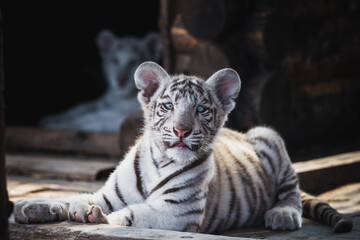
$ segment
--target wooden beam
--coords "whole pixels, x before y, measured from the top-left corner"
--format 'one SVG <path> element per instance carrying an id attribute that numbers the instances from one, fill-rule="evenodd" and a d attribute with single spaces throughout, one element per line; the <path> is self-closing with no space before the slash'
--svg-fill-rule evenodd
<path id="1" fill-rule="evenodd" d="M 95 180 L 107 177 L 117 164 L 117 162 L 109 161 L 100 158 L 94 159 L 83 159 L 71 157 L 44 156 L 40 155 L 33 155 L 7 154 L 6 159 L 6 169 L 9 174 L 27 175 L 45 178 L 56 178 L 74 180 L 82 180 L 84 181 Z"/>
<path id="2" fill-rule="evenodd" d="M 8 221 L 8 215 L 9 207 L 8 196 L 6 186 L 5 161 L 5 148 L 4 144 L 5 132 L 5 128 L 4 105 L 4 81 L 3 58 L 3 34 L 2 27 L 3 29 L 2 10 L 0 6 L 0 225 L 1 239 L 5 239 L 5 240 L 9 238 Z"/>
<path id="3" fill-rule="evenodd" d="M 171 6 L 171 1 L 167 0 L 161 0 L 160 3 L 160 11 L 159 28 L 162 36 L 163 44 L 163 63 L 164 67 L 168 72 L 172 73 L 173 71 L 173 62 L 172 45 L 170 33 L 170 28 L 172 19 Z"/>
<path id="4" fill-rule="evenodd" d="M 356 151 L 354 152 L 346 153 L 312 160 L 303 162 L 298 162 L 293 164 L 294 168 L 297 173 L 300 180 L 300 187 L 305 191 L 313 191 L 321 189 L 332 188 L 340 185 L 346 183 L 352 182 L 356 182 L 360 181 L 360 151 Z"/>
<path id="5" fill-rule="evenodd" d="M 54 152 L 65 153 L 102 156 L 118 158 L 120 156 L 118 146 L 117 134 L 74 131 L 58 130 L 46 130 L 38 128 L 12 127 L 8 127 L 6 134 L 6 147 L 8 151 Z"/>

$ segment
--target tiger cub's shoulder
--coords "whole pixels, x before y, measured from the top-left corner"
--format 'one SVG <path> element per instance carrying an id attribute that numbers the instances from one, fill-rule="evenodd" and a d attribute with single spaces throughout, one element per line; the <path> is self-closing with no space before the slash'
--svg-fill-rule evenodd
<path id="1" fill-rule="evenodd" d="M 222 128 L 219 132 L 215 141 L 214 146 L 214 150 L 215 158 L 222 158 L 222 159 L 227 155 L 237 154 L 237 153 L 245 151 L 248 152 L 254 152 L 254 149 L 252 145 L 249 141 L 247 135 L 247 133 L 244 133 L 233 130 L 226 128 Z"/>
<path id="2" fill-rule="evenodd" d="M 226 155 L 234 157 L 241 159 L 241 157 L 244 153 L 246 156 L 253 155 L 256 159 L 255 155 L 257 155 L 257 147 L 262 149 L 265 147 L 271 150 L 275 149 L 277 151 L 281 150 L 285 148 L 283 140 L 279 134 L 271 128 L 262 126 L 257 126 L 244 133 L 233 130 L 226 128 L 222 128 L 219 132 L 215 141 L 214 150 L 215 158 L 222 158 Z"/>
<path id="3" fill-rule="evenodd" d="M 222 127 L 224 128 L 221 128 L 216 139 L 215 144 L 215 148 L 220 147 L 227 143 L 227 144 L 231 144 L 248 143 L 247 137 L 246 133 L 239 132 L 228 128 Z"/>
<path id="4" fill-rule="evenodd" d="M 244 133 L 229 129 L 224 127 L 219 131 L 216 143 L 218 143 L 221 145 L 224 141 L 227 142 L 247 144 L 253 145 L 257 140 L 265 142 L 270 145 L 272 143 L 277 144 L 282 143 L 283 145 L 283 140 L 281 136 L 276 131 L 269 127 L 263 126 L 257 126 Z"/>

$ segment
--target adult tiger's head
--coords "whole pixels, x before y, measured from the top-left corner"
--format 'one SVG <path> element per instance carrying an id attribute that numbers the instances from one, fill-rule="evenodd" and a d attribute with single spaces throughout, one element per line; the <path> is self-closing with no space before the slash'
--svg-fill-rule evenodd
<path id="1" fill-rule="evenodd" d="M 145 127 L 151 138 L 166 154 L 170 158 L 178 162 L 190 161 L 211 149 L 215 137 L 218 131 L 223 125 L 228 113 L 235 107 L 235 100 L 240 90 L 241 82 L 237 73 L 231 69 L 224 69 L 217 72 L 210 77 L 207 81 L 191 76 L 178 75 L 170 77 L 166 71 L 156 63 L 150 62 L 145 62 L 139 66 L 135 73 L 135 82 L 136 86 L 139 90 L 138 98 L 144 111 L 145 119 Z"/>

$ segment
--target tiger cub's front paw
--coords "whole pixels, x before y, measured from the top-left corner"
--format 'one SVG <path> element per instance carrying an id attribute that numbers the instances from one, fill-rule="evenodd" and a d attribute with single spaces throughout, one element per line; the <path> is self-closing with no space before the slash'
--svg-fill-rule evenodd
<path id="1" fill-rule="evenodd" d="M 97 205 L 90 205 L 86 203 L 79 201 L 80 202 L 75 202 L 71 203 L 69 210 L 71 219 L 78 221 L 76 222 L 89 223 L 108 223 L 107 217 L 106 216 L 102 211 L 101 207 Z"/>
<path id="2" fill-rule="evenodd" d="M 120 210 L 112 213 L 107 216 L 107 217 L 109 224 L 115 225 L 128 226 L 132 226 L 133 224 L 134 219 L 134 215 L 131 209 L 127 207 Z"/>
<path id="3" fill-rule="evenodd" d="M 48 199 L 29 199 L 27 200 L 20 200 L 16 202 L 15 201 L 13 214 L 15 222 L 20 223 L 36 223 L 47 222 L 62 221 L 70 219 L 68 215 L 67 205 L 61 202 L 52 201 Z"/>
<path id="4" fill-rule="evenodd" d="M 301 213 L 296 209 L 292 207 L 286 206 L 284 207 L 276 207 L 267 211 L 265 215 L 265 227 L 270 228 L 274 230 L 295 230 L 301 228 L 302 222 Z"/>
<path id="5" fill-rule="evenodd" d="M 103 213 L 101 207 L 96 205 L 94 205 L 91 207 L 91 211 L 88 217 L 89 222 L 94 223 L 102 223 L 109 224 L 109 222 L 106 215 Z"/>

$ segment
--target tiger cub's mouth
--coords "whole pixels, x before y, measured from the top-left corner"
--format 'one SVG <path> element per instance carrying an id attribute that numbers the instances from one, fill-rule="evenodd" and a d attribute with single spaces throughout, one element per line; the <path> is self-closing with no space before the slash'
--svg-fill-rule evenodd
<path id="1" fill-rule="evenodd" d="M 174 142 L 176 143 L 170 144 L 167 146 L 170 148 L 177 148 L 183 150 L 183 149 L 187 149 L 191 151 L 195 151 L 199 149 L 199 145 L 198 144 L 194 144 L 186 143 L 183 139 L 179 139 L 181 140 Z"/>
<path id="2" fill-rule="evenodd" d="M 181 148 L 186 148 L 190 149 L 190 148 L 186 143 L 181 140 L 173 144 L 170 148 L 178 147 Z"/>

